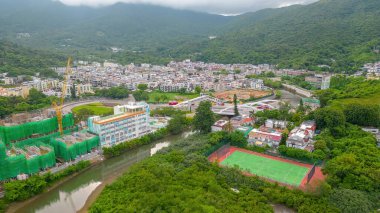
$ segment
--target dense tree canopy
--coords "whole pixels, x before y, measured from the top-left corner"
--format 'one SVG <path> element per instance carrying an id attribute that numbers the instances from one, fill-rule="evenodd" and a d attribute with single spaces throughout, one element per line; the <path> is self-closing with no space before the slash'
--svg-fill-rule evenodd
<path id="1" fill-rule="evenodd" d="M 138 89 L 144 91 L 148 89 L 148 85 L 146 84 L 138 84 L 137 87 Z"/>
<path id="2" fill-rule="evenodd" d="M 186 116 L 181 114 L 178 114 L 171 118 L 171 119 L 168 124 L 167 129 L 171 134 L 175 135 L 179 134 L 183 132 L 190 122 L 187 120 Z"/>
<path id="3" fill-rule="evenodd" d="M 260 180 L 256 177 L 245 177 L 237 170 L 233 168 L 220 168 L 214 164 L 210 164 L 203 153 L 213 145 L 219 143 L 225 133 L 212 134 L 212 138 L 208 135 L 196 135 L 186 139 L 182 139 L 154 156 L 135 165 L 125 174 L 115 182 L 105 188 L 90 210 L 90 212 L 112 212 L 119 211 L 126 212 L 131 211 L 196 212 L 272 212 L 273 210 L 269 203 L 280 203 L 303 212 L 338 212 L 325 198 L 308 194 L 298 190 L 293 190 Z"/>
<path id="4" fill-rule="evenodd" d="M 214 123 L 215 119 L 214 113 L 212 112 L 211 107 L 212 107 L 211 102 L 207 101 L 202 101 L 199 105 L 196 111 L 193 121 L 193 125 L 194 129 L 201 132 L 202 133 L 207 133 L 211 132 L 211 127 Z"/>
<path id="5" fill-rule="evenodd" d="M 335 204 L 342 212 L 347 213 L 367 213 L 372 211 L 373 209 L 372 203 L 370 202 L 370 198 L 365 194 L 361 192 L 356 190 L 344 189 L 335 189 L 330 196 L 330 198 L 331 202 Z"/>
<path id="6" fill-rule="evenodd" d="M 315 111 L 314 115 L 318 128 L 322 129 L 327 128 L 331 128 L 331 129 L 345 125 L 346 119 L 344 113 L 340 110 L 338 110 L 330 108 L 322 108 Z"/>
<path id="7" fill-rule="evenodd" d="M 149 99 L 149 93 L 145 91 L 139 90 L 134 92 L 133 93 L 133 97 L 134 97 L 136 101 L 148 101 Z"/>
<path id="8" fill-rule="evenodd" d="M 65 66 L 64 65 L 67 59 L 67 58 L 62 55 L 54 54 L 48 52 L 32 50 L 9 42 L 0 40 L 0 73 L 8 73 L 8 76 L 12 76 L 25 75 L 34 76 L 38 73 L 44 77 L 57 77 L 57 73 L 55 73 L 51 67 Z"/>
<path id="9" fill-rule="evenodd" d="M 95 114 L 96 113 L 92 110 L 87 108 L 81 108 L 83 109 L 79 109 L 76 113 L 75 111 L 74 114 L 75 123 L 78 123 L 82 121 L 87 121 L 87 119 L 91 116 Z"/>
<path id="10" fill-rule="evenodd" d="M 31 89 L 30 92 L 29 96 L 27 98 L 23 98 L 18 96 L 4 97 L 0 97 L 0 117 L 3 118 L 13 113 L 17 113 L 35 110 L 50 106 L 51 106 L 53 100 L 57 100 L 57 98 L 55 97 L 48 97 L 35 89 Z"/>
<path id="11" fill-rule="evenodd" d="M 229 134 L 227 139 L 233 147 L 234 146 L 245 148 L 248 144 L 247 139 L 242 132 L 238 131 L 235 131 L 230 134 Z"/>
<path id="12" fill-rule="evenodd" d="M 355 104 L 349 104 L 345 106 L 344 113 L 348 122 L 362 126 L 367 126 L 380 127 L 380 103 L 376 104 L 375 103 L 371 104 L 363 104 L 357 103 Z"/>

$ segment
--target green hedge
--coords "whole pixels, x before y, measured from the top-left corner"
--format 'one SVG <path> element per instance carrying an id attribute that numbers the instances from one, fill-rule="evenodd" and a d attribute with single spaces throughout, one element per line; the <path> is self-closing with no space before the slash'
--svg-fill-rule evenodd
<path id="1" fill-rule="evenodd" d="M 320 164 L 322 160 L 324 160 L 326 156 L 325 157 L 324 153 L 320 153 L 321 151 L 322 150 L 318 150 L 315 152 L 309 152 L 305 150 L 289 147 L 284 146 L 286 145 L 282 145 L 280 146 L 279 146 L 278 150 L 282 156 L 288 157 L 299 160 L 305 162 L 309 163 L 313 163 Z"/>

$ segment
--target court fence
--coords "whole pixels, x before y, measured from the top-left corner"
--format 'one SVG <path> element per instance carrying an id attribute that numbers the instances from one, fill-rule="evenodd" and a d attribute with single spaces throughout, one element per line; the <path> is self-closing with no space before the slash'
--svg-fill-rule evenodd
<path id="1" fill-rule="evenodd" d="M 282 155 L 278 153 L 276 153 L 272 152 L 268 150 L 263 153 L 264 154 L 285 159 L 301 163 L 313 165 L 317 165 L 317 166 L 322 164 L 324 162 L 320 160 L 315 160 L 301 159 L 303 160 L 299 159 L 293 158 Z"/>
<path id="2" fill-rule="evenodd" d="M 307 183 L 309 183 L 313 177 L 315 173 L 316 167 L 315 163 L 307 175 Z"/>
<path id="3" fill-rule="evenodd" d="M 218 161 L 218 162 L 227 157 L 230 152 L 230 143 L 226 142 L 227 143 L 221 143 L 211 148 L 207 153 L 211 153 L 206 155 L 210 161 Z"/>

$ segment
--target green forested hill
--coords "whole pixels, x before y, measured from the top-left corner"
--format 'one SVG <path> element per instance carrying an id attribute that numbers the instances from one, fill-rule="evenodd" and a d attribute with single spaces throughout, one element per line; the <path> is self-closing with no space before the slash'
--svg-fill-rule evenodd
<path id="1" fill-rule="evenodd" d="M 47 77 L 51 77 L 56 76 L 56 72 L 49 68 L 59 66 L 64 66 L 67 59 L 67 57 L 56 54 L 52 54 L 51 52 L 47 52 L 34 50 L 27 48 L 5 41 L 0 41 L 0 73 L 8 73 L 8 76 L 27 75 L 33 76 L 37 73 L 40 73 L 41 76 Z"/>
<path id="2" fill-rule="evenodd" d="M 314 70 L 351 71 L 358 69 L 364 63 L 380 60 L 380 54 L 373 51 L 380 48 L 380 0 L 324 0 L 308 5 L 296 5 L 284 8 L 267 9 L 234 17 L 228 17 L 148 5 L 128 4 L 116 4 L 112 6 L 98 8 L 66 6 L 56 1 L 46 0 L 1 0 L 0 5 L 0 37 L 32 48 L 53 50 L 76 56 L 93 55 L 115 60 L 121 63 L 165 63 L 174 59 L 179 60 L 188 58 L 210 62 L 229 63 L 267 63 L 276 64 L 280 67 L 299 68 L 306 68 Z M 124 52 L 111 55 L 110 47 L 124 48 Z M 321 68 L 317 65 L 327 65 L 332 68 Z M 212 40 L 207 39 L 212 35 L 218 36 Z"/>
<path id="3" fill-rule="evenodd" d="M 312 68 L 316 69 L 315 65 L 329 65 L 335 70 L 349 69 L 367 61 L 380 60 L 380 55 L 373 52 L 374 46 L 380 48 L 380 0 L 322 0 L 316 3 L 309 5 L 267 10 L 242 15 L 237 17 L 226 26 L 227 32 L 220 38 L 209 42 L 202 55 L 198 59 L 209 61 L 234 62 L 269 63 L 275 63 L 283 67 L 306 68 Z"/>
<path id="4" fill-rule="evenodd" d="M 10 0 L 2 0 L 0 6 L 0 25 L 0 36 L 18 43 L 38 48 L 45 48 L 63 50 L 84 50 L 89 52 L 96 50 L 102 51 L 114 46 L 131 51 L 162 50 L 157 47 L 173 47 L 188 40 L 201 38 L 207 39 L 208 35 L 227 22 L 230 18 L 221 16 L 182 10 L 176 10 L 157 6 L 128 4 L 117 4 L 110 6 L 98 8 L 82 7 L 72 7 L 64 5 L 57 1 L 45 0 L 19 0 L 14 2 Z M 30 37 L 17 37 L 18 33 L 29 33 Z"/>

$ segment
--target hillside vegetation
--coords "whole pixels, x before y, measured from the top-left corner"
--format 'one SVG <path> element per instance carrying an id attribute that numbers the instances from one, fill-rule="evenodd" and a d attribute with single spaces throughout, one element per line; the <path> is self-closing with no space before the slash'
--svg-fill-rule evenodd
<path id="1" fill-rule="evenodd" d="M 240 16 L 227 25 L 227 32 L 219 39 L 209 42 L 198 59 L 206 61 L 218 61 L 226 63 L 239 63 L 243 62 L 258 63 L 268 63 L 277 64 L 281 67 L 321 69 L 315 65 L 330 65 L 332 71 L 352 70 L 358 68 L 365 62 L 380 60 L 380 56 L 372 51 L 380 46 L 380 26 L 378 22 L 380 14 L 380 1 L 376 0 L 322 0 L 314 4 L 303 6 L 293 6 L 286 8 L 265 10 Z"/>
<path id="2" fill-rule="evenodd" d="M 277 64 L 279 68 L 286 68 L 305 69 L 338 72 L 352 72 L 358 70 L 364 63 L 378 61 L 380 60 L 380 26 L 377 21 L 380 14 L 380 2 L 376 0 L 365 0 L 361 1 L 349 0 L 323 0 L 313 4 L 304 6 L 298 5 L 276 9 L 267 9 L 234 17 L 213 33 L 218 37 L 212 40 L 193 38 L 177 45 L 173 49 L 171 44 L 161 48 L 137 53 L 125 53 L 116 55 L 115 59 L 122 62 L 140 62 L 139 58 L 149 62 L 164 63 L 174 59 L 180 60 L 187 58 L 208 62 L 229 63 L 250 63 L 257 64 L 264 63 Z"/>
<path id="3" fill-rule="evenodd" d="M 39 72 L 40 76 L 49 77 L 55 77 L 58 75 L 50 68 L 53 67 L 60 66 L 64 66 L 65 62 L 67 58 L 61 55 L 57 54 L 53 54 L 49 52 L 33 50 L 28 48 L 22 47 L 9 42 L 4 41 L 0 41 L 0 73 L 8 73 L 8 76 L 28 75 L 33 76 Z"/>
<path id="4" fill-rule="evenodd" d="M 110 51 L 111 47 L 124 48 L 127 52 L 136 53 L 143 51 L 162 51 L 166 48 L 175 46 L 188 40 L 202 38 L 207 39 L 208 35 L 227 22 L 229 18 L 221 16 L 182 10 L 176 10 L 157 6 L 128 4 L 117 4 L 110 6 L 98 8 L 82 7 L 73 7 L 67 6 L 57 1 L 45 0 L 20 0 L 16 2 L 9 0 L 5 0 L 0 3 L 0 7 L 9 9 L 0 11 L 0 26 L 0 36 L 25 45 L 40 48 L 46 48 L 72 52 L 78 50 L 87 52 L 98 51 Z M 21 36 L 17 33 L 29 33 Z"/>
<path id="5" fill-rule="evenodd" d="M 143 63 L 164 64 L 172 60 L 181 60 L 187 58 L 209 62 L 228 63 L 264 63 L 277 64 L 279 68 L 295 68 L 341 72 L 346 71 L 351 72 L 360 68 L 365 62 L 380 61 L 380 26 L 377 21 L 380 16 L 380 0 L 324 0 L 308 5 L 296 5 L 284 8 L 268 9 L 231 17 L 182 10 L 178 10 L 149 5 L 127 4 L 121 3 L 101 8 L 79 7 L 70 7 L 56 1 L 44 0 L 21 0 L 17 1 L 5 0 L 0 2 L 0 37 L 33 48 L 54 50 L 85 59 L 91 56 L 90 60 L 110 59 L 123 64 L 132 63 Z M 122 48 L 121 52 L 112 54 L 111 47 Z M 212 35 L 217 39 L 208 39 Z"/>

